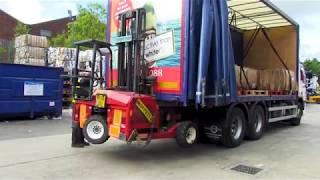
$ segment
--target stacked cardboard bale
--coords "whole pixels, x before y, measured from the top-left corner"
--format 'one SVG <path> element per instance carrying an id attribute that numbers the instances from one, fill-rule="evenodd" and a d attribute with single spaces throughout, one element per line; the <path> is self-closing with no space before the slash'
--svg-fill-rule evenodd
<path id="1" fill-rule="evenodd" d="M 56 47 L 57 48 L 50 47 L 48 50 L 48 63 L 50 67 L 63 67 L 65 72 L 71 72 L 74 65 L 74 64 L 76 49 L 74 48 Z"/>
<path id="2" fill-rule="evenodd" d="M 37 36 L 26 34 L 27 35 L 23 35 L 16 37 L 15 42 L 15 58 L 14 63 L 17 64 L 25 64 L 43 66 L 45 65 L 46 49 L 48 46 L 48 42 L 46 37 L 38 36 Z"/>
<path id="3" fill-rule="evenodd" d="M 238 89 L 259 90 L 284 91 L 282 90 L 297 90 L 297 86 L 296 77 L 295 73 L 293 71 L 289 71 L 285 69 L 273 69 L 257 70 L 252 68 L 244 67 L 243 66 L 243 71 L 240 66 L 235 66 L 236 77 L 237 85 Z"/>

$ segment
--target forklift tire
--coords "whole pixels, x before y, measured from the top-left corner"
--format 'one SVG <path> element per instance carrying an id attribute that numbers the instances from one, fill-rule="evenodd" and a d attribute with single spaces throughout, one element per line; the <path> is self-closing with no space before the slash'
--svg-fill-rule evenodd
<path id="1" fill-rule="evenodd" d="M 242 109 L 238 107 L 233 107 L 227 112 L 227 116 L 224 124 L 222 128 L 222 135 L 221 142 L 224 146 L 232 148 L 240 145 L 243 140 L 245 133 L 246 122 L 246 118 L 244 113 Z"/>
<path id="2" fill-rule="evenodd" d="M 300 101 L 298 104 L 298 110 L 297 115 L 298 113 L 297 117 L 290 120 L 290 124 L 293 126 L 299 126 L 301 122 L 301 119 L 303 115 L 303 112 L 304 108 L 303 110 L 303 105 Z"/>
<path id="3" fill-rule="evenodd" d="M 177 129 L 176 130 L 176 141 L 179 146 L 186 148 L 192 147 L 192 145 L 196 144 L 198 140 L 199 133 L 198 128 L 196 124 L 190 121 L 184 121 L 186 122 L 181 122 Z"/>
<path id="4" fill-rule="evenodd" d="M 99 115 L 92 115 L 85 123 L 83 127 L 83 134 L 85 138 L 89 143 L 96 144 L 101 144 L 107 141 L 109 137 L 108 132 L 108 127 L 106 121 L 106 120 L 103 116 Z"/>
<path id="5" fill-rule="evenodd" d="M 251 119 L 248 124 L 247 127 L 246 135 L 247 139 L 252 140 L 256 140 L 260 139 L 263 135 L 265 130 L 266 124 L 266 118 L 264 108 L 260 105 L 255 105 L 250 108 L 249 113 L 250 119 Z"/>

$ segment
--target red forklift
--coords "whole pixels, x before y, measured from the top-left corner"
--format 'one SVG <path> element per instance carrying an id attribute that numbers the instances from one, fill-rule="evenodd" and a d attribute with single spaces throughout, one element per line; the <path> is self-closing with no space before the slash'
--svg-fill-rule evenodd
<path id="1" fill-rule="evenodd" d="M 191 121 L 179 122 L 180 115 L 172 116 L 168 114 L 166 119 L 159 118 L 162 116 L 159 106 L 170 108 L 172 102 L 157 102 L 154 92 L 154 86 L 156 78 L 152 76 L 148 76 L 148 65 L 144 59 L 144 41 L 146 37 L 154 33 L 146 33 L 145 28 L 146 14 L 144 9 L 138 9 L 120 15 L 121 28 L 118 35 L 122 38 L 117 41 L 118 53 L 117 71 L 118 69 L 117 81 L 114 80 L 110 72 L 110 77 L 105 77 L 105 73 L 103 73 L 103 58 L 98 63 L 95 56 L 99 53 L 100 57 L 106 57 L 106 67 L 110 68 L 111 73 L 113 70 L 112 63 L 112 54 L 111 45 L 102 41 L 92 40 L 88 40 L 75 43 L 77 48 L 75 66 L 73 77 L 73 95 L 75 102 L 73 108 L 73 139 L 74 143 L 83 143 L 83 136 L 89 143 L 96 144 L 102 144 L 111 137 L 119 139 L 127 142 L 140 141 L 144 141 L 148 144 L 152 139 L 171 138 L 176 138 L 179 145 L 187 147 L 193 144 L 197 141 L 199 135 L 197 125 Z M 79 52 L 82 47 L 93 49 L 93 58 L 90 71 L 79 68 Z M 109 83 L 109 88 L 106 87 Z"/>

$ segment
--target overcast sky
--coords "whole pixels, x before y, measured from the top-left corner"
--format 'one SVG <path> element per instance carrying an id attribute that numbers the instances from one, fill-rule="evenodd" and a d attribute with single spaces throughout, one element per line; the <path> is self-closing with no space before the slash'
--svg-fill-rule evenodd
<path id="1" fill-rule="evenodd" d="M 300 33 L 301 37 L 300 48 L 300 54 L 301 60 L 308 58 L 314 58 L 312 57 L 320 58 L 320 0 L 270 0 L 275 4 L 282 10 L 300 24 Z M 87 0 L 0 0 L 0 8 L 15 17 L 21 21 L 25 23 L 31 24 L 54 19 L 61 18 L 67 16 L 67 10 L 70 9 L 76 14 L 77 4 L 85 5 L 91 2 L 97 2 L 105 4 L 107 3 L 107 0 L 97 0 L 93 1 Z"/>

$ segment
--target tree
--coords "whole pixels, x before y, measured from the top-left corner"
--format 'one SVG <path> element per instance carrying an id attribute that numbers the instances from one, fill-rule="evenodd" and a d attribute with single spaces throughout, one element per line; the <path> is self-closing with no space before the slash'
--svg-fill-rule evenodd
<path id="1" fill-rule="evenodd" d="M 19 36 L 24 34 L 28 34 L 31 30 L 31 28 L 27 26 L 27 25 L 20 22 L 18 22 L 15 29 L 15 36 Z"/>
<path id="2" fill-rule="evenodd" d="M 317 76 L 320 77 L 320 61 L 316 58 L 312 58 L 314 59 L 308 59 L 304 61 L 304 67 L 306 70 L 311 72 Z"/>
<path id="3" fill-rule="evenodd" d="M 5 48 L 1 47 L 0 48 L 0 54 L 5 53 L 7 50 Z"/>
<path id="4" fill-rule="evenodd" d="M 107 10 L 101 5 L 97 3 L 93 3 L 88 5 L 87 6 L 87 7 L 78 6 L 78 10 L 79 14 L 78 13 L 77 19 L 74 23 L 74 40 L 77 41 L 88 39 L 92 39 L 105 40 L 106 36 L 106 28 Z M 71 47 L 72 45 L 72 23 L 68 23 L 68 31 L 64 33 L 60 34 L 55 37 L 51 39 L 51 45 L 56 47 L 58 46 Z"/>
<path id="5" fill-rule="evenodd" d="M 52 46 L 57 47 L 65 47 L 66 45 L 67 36 L 65 32 L 64 33 L 56 35 L 55 37 L 50 39 L 49 41 Z"/>

